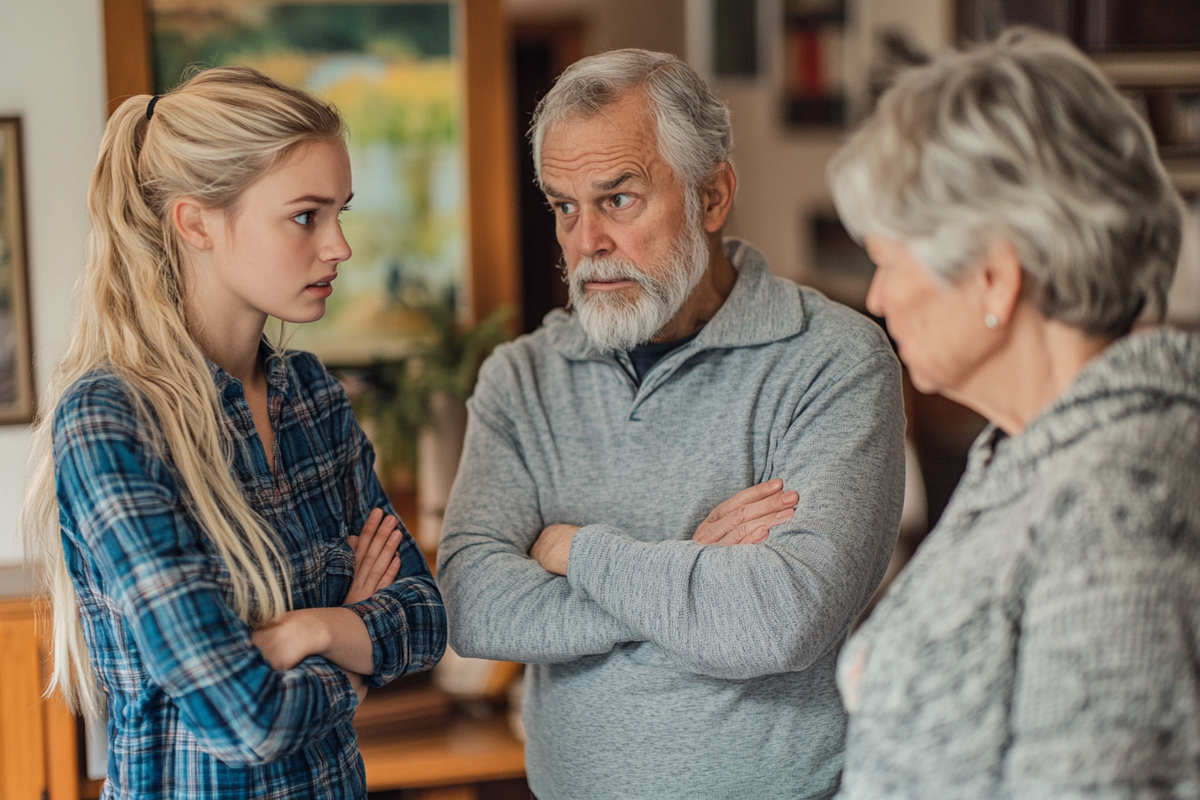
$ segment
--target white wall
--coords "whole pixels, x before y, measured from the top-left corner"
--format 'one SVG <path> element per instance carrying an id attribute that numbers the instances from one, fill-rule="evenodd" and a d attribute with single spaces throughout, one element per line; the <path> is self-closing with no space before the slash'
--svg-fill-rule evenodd
<path id="1" fill-rule="evenodd" d="M 105 95 L 100 0 L 4 0 L 0 5 L 0 115 L 21 115 L 23 124 L 25 189 L 36 386 L 40 390 L 66 341 L 71 315 L 70 299 L 74 282 L 81 269 L 86 231 L 86 187 L 103 128 Z M 0 564 L 18 563 L 23 555 L 16 537 L 16 523 L 21 503 L 29 426 L 4 426 L 0 428 Z"/>

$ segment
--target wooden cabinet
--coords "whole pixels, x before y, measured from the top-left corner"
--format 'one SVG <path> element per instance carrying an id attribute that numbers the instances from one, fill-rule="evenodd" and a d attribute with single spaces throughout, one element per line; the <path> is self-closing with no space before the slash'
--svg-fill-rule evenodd
<path id="1" fill-rule="evenodd" d="M 43 703 L 39 695 L 41 668 L 41 659 L 33 615 L 28 603 L 15 600 L 0 601 L 0 719 L 0 800 L 23 798 L 38 798 L 46 788 Z"/>
<path id="2" fill-rule="evenodd" d="M 79 773 L 79 749 L 75 719 L 58 696 L 43 698 L 42 693 L 48 672 L 46 652 L 25 575 L 18 567 L 0 568 L 0 800 L 78 800 L 81 795 L 81 781 Z"/>

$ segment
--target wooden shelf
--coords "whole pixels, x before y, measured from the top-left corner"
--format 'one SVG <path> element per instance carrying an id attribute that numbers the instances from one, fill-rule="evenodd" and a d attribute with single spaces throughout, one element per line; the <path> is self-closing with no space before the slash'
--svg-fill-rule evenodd
<path id="1" fill-rule="evenodd" d="M 447 787 L 521 778 L 525 777 L 523 744 L 512 733 L 505 715 L 498 714 L 485 719 L 459 718 L 438 729 L 388 734 L 371 734 L 360 739 L 360 749 L 364 760 L 369 791 Z"/>
<path id="2" fill-rule="evenodd" d="M 1125 87 L 1141 87 L 1148 86 L 1163 87 L 1200 85 L 1200 52 L 1167 52 L 1157 53 L 1141 52 L 1116 54 L 1090 54 L 1093 60 L 1114 85 Z"/>

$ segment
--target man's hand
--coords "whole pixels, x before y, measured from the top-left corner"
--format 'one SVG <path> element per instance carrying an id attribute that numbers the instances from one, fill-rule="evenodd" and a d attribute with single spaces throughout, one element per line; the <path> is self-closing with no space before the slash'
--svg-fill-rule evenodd
<path id="1" fill-rule="evenodd" d="M 698 528 L 691 539 L 701 544 L 735 545 L 760 543 L 768 537 L 770 528 L 793 517 L 799 497 L 795 491 L 783 492 L 783 480 L 774 479 L 741 491 L 716 507 Z"/>
<path id="2" fill-rule="evenodd" d="M 403 538 L 397 518 L 390 515 L 385 517 L 383 510 L 376 508 L 370 513 L 359 535 L 349 535 L 348 540 L 355 554 L 355 568 L 354 579 L 342 604 L 349 605 L 368 599 L 376 592 L 391 584 L 398 574 L 401 566 L 397 551 Z"/>
<path id="3" fill-rule="evenodd" d="M 551 573 L 566 576 L 569 554 L 572 541 L 580 527 L 567 524 L 552 524 L 544 529 L 532 546 L 530 554 L 544 569 Z"/>

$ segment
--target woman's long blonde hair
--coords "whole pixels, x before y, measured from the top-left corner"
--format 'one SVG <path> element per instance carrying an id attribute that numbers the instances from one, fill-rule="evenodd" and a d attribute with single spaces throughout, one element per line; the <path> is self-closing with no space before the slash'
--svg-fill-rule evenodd
<path id="1" fill-rule="evenodd" d="M 100 369 L 124 380 L 149 442 L 168 460 L 186 495 L 186 507 L 222 555 L 231 575 L 236 614 L 256 626 L 275 619 L 290 607 L 288 565 L 265 522 L 252 510 L 231 474 L 232 446 L 205 355 L 189 333 L 179 239 L 169 216 L 174 202 L 187 196 L 233 217 L 242 193 L 305 143 L 343 139 L 345 127 L 335 108 L 309 94 L 278 83 L 253 69 L 230 67 L 205 70 L 158 99 L 148 115 L 149 96 L 135 96 L 124 102 L 109 120 L 89 187 L 90 236 L 85 269 L 77 289 L 80 312 L 64 355 L 52 377 L 31 446 L 28 483 L 20 524 L 27 558 L 36 569 L 51 606 L 53 667 L 49 690 L 57 686 L 70 706 L 94 714 L 102 708 L 99 690 L 88 659 L 74 586 L 68 573 L 59 522 L 51 428 L 55 410 L 65 391 L 78 379 Z"/>

